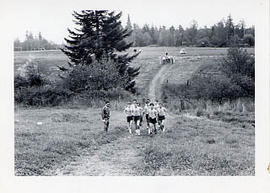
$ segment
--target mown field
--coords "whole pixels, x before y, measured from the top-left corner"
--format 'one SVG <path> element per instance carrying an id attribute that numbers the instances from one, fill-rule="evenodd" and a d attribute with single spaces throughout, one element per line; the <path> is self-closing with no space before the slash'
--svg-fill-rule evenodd
<path id="1" fill-rule="evenodd" d="M 71 108 L 66 107 L 42 108 L 28 108 L 15 106 L 15 175 L 22 175 L 255 175 L 255 130 L 254 125 L 255 119 L 254 112 L 221 111 L 213 110 L 210 116 L 202 116 L 195 112 L 185 112 L 177 115 L 171 113 L 166 123 L 168 132 L 152 137 L 148 137 L 144 128 L 141 136 L 130 136 L 127 131 L 124 114 L 121 110 L 113 110 L 111 124 L 109 133 L 105 136 L 102 130 L 102 123 L 100 117 L 100 109 L 79 106 Z M 179 53 L 179 48 L 148 47 L 150 48 L 142 48 L 142 53 L 135 59 L 133 64 L 141 67 L 141 72 L 137 79 L 138 90 L 141 94 L 138 98 L 143 98 L 147 96 L 149 86 L 152 79 L 161 67 L 159 57 L 166 52 L 175 57 L 176 61 L 174 65 L 169 68 L 164 80 L 170 82 L 185 82 L 193 72 L 202 64 L 215 62 L 227 53 L 225 48 L 186 48 L 187 54 L 182 57 Z M 57 70 L 56 65 L 66 65 L 67 59 L 59 50 L 50 52 L 15 52 L 14 65 L 15 73 L 19 72 L 19 68 L 28 61 L 36 62 L 42 71 L 52 80 L 57 77 Z M 254 53 L 254 49 L 248 49 L 249 52 Z M 39 126 L 37 122 L 43 122 Z"/>

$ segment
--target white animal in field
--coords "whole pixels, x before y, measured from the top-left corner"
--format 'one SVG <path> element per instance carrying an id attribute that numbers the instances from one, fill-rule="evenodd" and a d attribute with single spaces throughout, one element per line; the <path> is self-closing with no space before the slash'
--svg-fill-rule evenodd
<path id="1" fill-rule="evenodd" d="M 182 54 L 186 54 L 187 53 L 185 49 L 183 49 L 185 48 L 181 49 L 179 53 Z"/>
<path id="2" fill-rule="evenodd" d="M 162 64 L 166 64 L 170 63 L 173 64 L 174 62 L 175 61 L 173 56 L 169 56 L 167 52 L 165 55 L 166 56 L 161 56 L 160 59 L 160 63 Z"/>
<path id="3" fill-rule="evenodd" d="M 37 125 L 42 125 L 44 123 L 40 122 L 37 122 Z"/>

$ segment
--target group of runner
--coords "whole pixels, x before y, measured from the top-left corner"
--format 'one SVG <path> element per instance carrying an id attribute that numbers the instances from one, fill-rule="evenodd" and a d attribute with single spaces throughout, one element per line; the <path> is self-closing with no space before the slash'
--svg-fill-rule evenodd
<path id="1" fill-rule="evenodd" d="M 140 104 L 135 98 L 132 102 L 128 102 L 127 106 L 125 107 L 124 112 L 126 116 L 126 121 L 127 119 L 129 133 L 132 134 L 132 125 L 136 126 L 135 127 L 135 133 L 136 135 L 140 135 L 140 133 L 143 121 L 145 118 L 146 128 L 147 130 L 149 135 L 156 134 L 157 134 L 157 123 L 161 131 L 165 132 L 165 125 L 164 127 L 165 116 L 167 111 L 165 107 L 157 100 L 153 102 L 150 101 L 150 99 L 147 99 L 143 108 Z M 107 132 L 109 127 L 110 109 L 110 103 L 108 100 L 102 110 L 101 116 L 104 123 L 104 128 L 105 132 Z"/>
<path id="2" fill-rule="evenodd" d="M 140 102 L 139 104 L 135 98 L 131 103 L 130 101 L 126 107 L 125 106 L 124 112 L 126 115 L 128 125 L 129 133 L 132 134 L 132 124 L 136 125 L 135 126 L 135 133 L 136 135 L 140 135 L 142 124 L 145 117 L 146 123 L 146 129 L 148 130 L 148 134 L 150 135 L 154 133 L 155 135 L 157 132 L 157 123 L 159 126 L 160 130 L 164 132 L 165 130 L 164 122 L 165 120 L 166 108 L 159 103 L 157 99 L 155 102 L 151 102 L 148 98 L 145 103 L 144 107 L 141 107 Z"/>

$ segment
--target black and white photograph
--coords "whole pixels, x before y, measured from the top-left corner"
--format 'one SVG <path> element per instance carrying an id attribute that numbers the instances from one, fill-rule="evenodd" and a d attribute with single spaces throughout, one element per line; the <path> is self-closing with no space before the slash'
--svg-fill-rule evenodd
<path id="1" fill-rule="evenodd" d="M 220 0 L 142 1 L 68 1 L 13 1 L 3 3 L 9 11 L 3 11 L 3 20 L 7 18 L 5 12 L 13 17 L 3 29 L 13 31 L 9 36 L 11 69 L 9 76 L 11 84 L 9 93 L 11 118 L 13 161 L 9 163 L 14 177 L 22 180 L 26 177 L 42 177 L 46 178 L 61 177 L 98 177 L 102 181 L 108 177 L 143 177 L 147 179 L 156 176 L 161 183 L 165 176 L 174 177 L 175 181 L 187 178 L 191 180 L 200 178 L 225 179 L 234 176 L 242 179 L 238 185 L 243 185 L 259 175 L 267 175 L 269 180 L 267 168 L 270 159 L 257 167 L 261 163 L 257 156 L 264 154 L 263 160 L 270 157 L 270 152 L 266 155 L 262 148 L 269 133 L 264 130 L 269 124 L 269 90 L 261 91 L 269 82 L 269 23 L 263 27 L 267 18 L 260 23 L 258 17 L 265 15 L 269 1 Z M 268 184 L 260 185 L 251 189 L 257 192 L 267 192 Z M 265 108 L 266 113 L 260 113 L 261 107 Z M 71 192 L 81 192 L 74 187 Z M 266 97 L 267 102 L 263 105 L 256 102 L 263 103 Z M 263 45 L 268 39 L 268 46 Z M 223 186 L 230 186 L 227 181 Z"/>

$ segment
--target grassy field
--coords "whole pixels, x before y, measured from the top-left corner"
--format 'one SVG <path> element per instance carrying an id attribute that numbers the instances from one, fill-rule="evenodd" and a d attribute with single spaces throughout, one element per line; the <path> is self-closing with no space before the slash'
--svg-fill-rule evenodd
<path id="1" fill-rule="evenodd" d="M 33 63 L 31 64 L 36 64 L 41 72 L 45 74 L 50 80 L 55 80 L 57 77 L 58 71 L 59 71 L 57 66 L 67 66 L 68 58 L 59 50 L 54 50 L 52 51 L 29 51 L 15 52 L 14 55 L 14 74 L 19 73 L 24 70 L 24 67 L 28 64 Z"/>
<path id="2" fill-rule="evenodd" d="M 124 114 L 120 109 L 112 112 L 112 118 L 109 133 L 104 135 L 100 118 L 100 109 L 79 106 L 71 108 L 66 107 L 42 108 L 24 108 L 16 106 L 15 111 L 15 175 L 22 175 L 255 175 L 255 143 L 254 112 L 223 111 L 213 110 L 210 116 L 202 116 L 195 111 L 176 114 L 170 113 L 166 121 L 167 131 L 151 138 L 146 135 L 145 125 L 141 136 L 130 136 L 127 131 Z M 134 61 L 133 65 L 141 66 L 141 72 L 137 79 L 138 88 L 141 94 L 140 98 L 146 97 L 152 80 L 162 66 L 159 62 L 159 57 L 166 52 L 174 56 L 176 60 L 175 64 L 167 68 L 166 75 L 163 79 L 169 82 L 179 82 L 186 81 L 189 77 L 200 65 L 216 61 L 220 57 L 226 55 L 226 49 L 204 48 L 186 48 L 188 54 L 180 57 L 179 48 L 148 47 L 150 48 L 142 48 L 142 54 Z M 55 65 L 66 65 L 67 58 L 60 52 L 15 52 L 15 74 L 26 61 L 37 62 L 41 70 L 48 75 L 50 79 L 54 79 L 57 72 Z M 254 53 L 253 48 L 247 51 Z M 42 121 L 42 126 L 36 123 Z"/>
<path id="3" fill-rule="evenodd" d="M 15 135 L 15 167 L 16 175 L 254 175 L 254 139 L 255 131 L 251 124 L 254 120 L 247 119 L 246 114 L 240 114 L 236 117 L 232 115 L 217 115 L 216 120 L 211 120 L 198 117 L 177 116 L 169 119 L 166 133 L 160 133 L 156 136 L 152 137 L 147 136 L 145 126 L 140 137 L 129 135 L 125 126 L 123 114 L 117 111 L 113 112 L 110 130 L 106 136 L 103 132 L 98 109 L 42 109 L 18 109 L 15 113 Z M 42 122 L 42 125 L 37 125 L 37 122 Z"/>
<path id="4" fill-rule="evenodd" d="M 136 168 L 141 175 L 254 175 L 254 130 L 253 126 L 243 127 L 240 125 L 235 125 L 228 122 L 217 121 L 213 121 L 205 119 L 195 118 L 190 118 L 183 116 L 178 118 L 177 122 L 173 124 L 172 128 L 164 135 L 159 135 L 153 143 L 147 145 L 146 149 L 143 151 L 144 161 L 138 168 Z"/>

